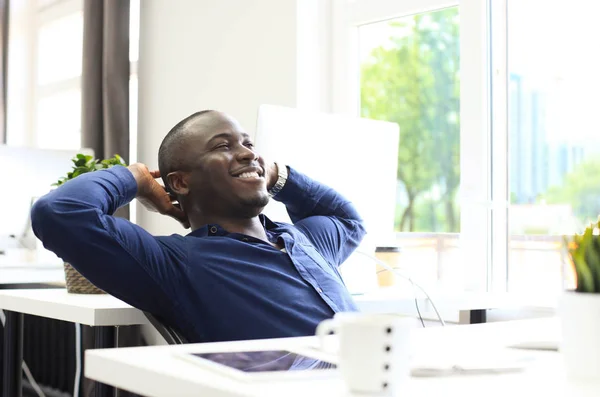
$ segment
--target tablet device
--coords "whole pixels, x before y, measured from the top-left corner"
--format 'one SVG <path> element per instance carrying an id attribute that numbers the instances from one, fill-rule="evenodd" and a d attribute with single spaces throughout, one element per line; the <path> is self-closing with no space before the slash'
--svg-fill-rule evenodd
<path id="1" fill-rule="evenodd" d="M 298 352 L 287 350 L 248 350 L 244 351 L 199 352 L 175 353 L 179 357 L 203 367 L 242 381 L 255 381 L 297 379 L 305 377 L 315 377 L 332 376 L 337 374 L 337 367 L 335 363 L 317 358 Z"/>

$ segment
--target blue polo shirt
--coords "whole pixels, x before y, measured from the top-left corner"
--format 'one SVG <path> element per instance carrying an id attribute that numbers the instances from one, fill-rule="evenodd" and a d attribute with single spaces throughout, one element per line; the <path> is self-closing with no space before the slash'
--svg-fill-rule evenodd
<path id="1" fill-rule="evenodd" d="M 72 265 L 98 287 L 139 309 L 152 313 L 178 329 L 190 342 L 220 341 L 313 335 L 319 322 L 340 311 L 355 311 L 356 307 L 341 278 L 338 267 L 360 243 L 365 233 L 361 219 L 352 204 L 333 190 L 292 169 L 285 185 L 275 198 L 285 204 L 294 225 L 270 221 L 266 216 L 259 215 L 270 242 L 282 242 L 286 250 L 278 250 L 266 242 L 241 234 L 228 232 L 216 224 L 205 225 L 187 235 L 153 236 L 142 228 L 124 219 L 111 216 L 115 210 L 135 199 L 137 184 L 131 172 L 124 166 L 81 175 L 39 199 L 32 209 L 32 223 L 34 232 L 47 248 Z"/>

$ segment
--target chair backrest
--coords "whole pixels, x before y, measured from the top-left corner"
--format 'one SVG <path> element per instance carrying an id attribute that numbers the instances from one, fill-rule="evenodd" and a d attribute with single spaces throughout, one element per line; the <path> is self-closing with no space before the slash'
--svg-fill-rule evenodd
<path id="1" fill-rule="evenodd" d="M 155 316 L 148 312 L 144 312 L 145 315 L 150 322 L 166 341 L 169 345 L 182 344 L 188 343 L 187 340 L 177 331 L 174 328 L 167 325 Z"/>

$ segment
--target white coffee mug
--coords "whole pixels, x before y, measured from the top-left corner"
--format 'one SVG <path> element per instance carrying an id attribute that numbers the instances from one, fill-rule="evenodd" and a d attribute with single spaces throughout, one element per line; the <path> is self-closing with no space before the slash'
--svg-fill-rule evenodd
<path id="1" fill-rule="evenodd" d="M 406 381 L 410 374 L 410 340 L 411 330 L 415 327 L 416 319 L 388 314 L 339 313 L 332 319 L 322 321 L 317 327 L 316 334 L 319 337 L 322 349 L 326 346 L 326 336 L 332 334 L 339 334 L 339 345 L 338 358 L 340 371 L 350 392 L 364 395 L 383 396 L 392 396 L 400 392 L 400 386 Z"/>

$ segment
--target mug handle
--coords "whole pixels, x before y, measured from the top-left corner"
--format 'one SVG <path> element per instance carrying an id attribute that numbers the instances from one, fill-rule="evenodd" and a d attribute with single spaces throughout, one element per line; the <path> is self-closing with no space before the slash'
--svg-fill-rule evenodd
<path id="1" fill-rule="evenodd" d="M 317 327 L 315 333 L 318 338 L 321 349 L 325 349 L 325 337 L 332 333 L 339 333 L 339 322 L 334 319 L 327 319 L 320 322 Z"/>

